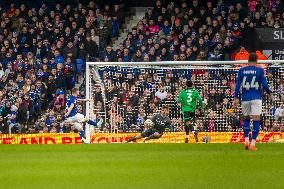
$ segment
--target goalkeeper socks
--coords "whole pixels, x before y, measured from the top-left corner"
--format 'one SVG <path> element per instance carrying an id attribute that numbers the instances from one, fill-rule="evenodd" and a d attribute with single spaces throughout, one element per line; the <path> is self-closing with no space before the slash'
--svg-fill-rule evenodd
<path id="1" fill-rule="evenodd" d="M 260 121 L 258 120 L 254 120 L 253 123 L 252 138 L 252 140 L 256 140 L 257 137 L 259 132 Z"/>
<path id="2" fill-rule="evenodd" d="M 84 138 L 84 133 L 85 135 L 84 130 L 81 130 L 79 133 L 80 137 L 83 138 Z"/>
<path id="3" fill-rule="evenodd" d="M 244 121 L 243 130 L 245 139 L 246 138 L 250 137 L 249 136 L 250 128 L 250 119 L 245 119 Z"/>
<path id="4" fill-rule="evenodd" d="M 188 133 L 186 136 L 187 140 L 189 137 Z"/>
<path id="5" fill-rule="evenodd" d="M 88 122 L 87 123 L 94 126 L 97 126 L 96 122 L 92 120 L 88 120 Z"/>

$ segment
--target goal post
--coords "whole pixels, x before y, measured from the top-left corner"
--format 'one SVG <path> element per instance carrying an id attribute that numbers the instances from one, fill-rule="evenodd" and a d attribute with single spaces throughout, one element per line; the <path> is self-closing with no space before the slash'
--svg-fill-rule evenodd
<path id="1" fill-rule="evenodd" d="M 90 99 L 92 95 L 91 92 L 91 84 L 90 71 L 90 67 L 87 62 L 86 67 L 86 78 L 85 76 L 86 82 L 86 88 L 85 86 L 86 94 L 85 92 L 86 96 L 86 99 Z M 86 143 L 90 143 L 90 125 L 86 123 L 85 128 Z M 86 118 L 89 119 L 90 117 L 90 112 L 91 114 L 90 108 L 91 110 L 90 101 L 87 101 L 86 104 Z"/>
<path id="2" fill-rule="evenodd" d="M 137 114 L 143 113 L 141 104 L 146 105 L 145 112 L 153 106 L 156 111 L 159 111 L 160 105 L 164 103 L 170 106 L 171 119 L 175 122 L 172 129 L 167 130 L 173 132 L 182 130 L 180 123 L 181 116 L 179 108 L 176 105 L 176 96 L 182 85 L 183 80 L 192 79 L 197 89 L 202 95 L 206 105 L 210 104 L 213 107 L 203 115 L 200 114 L 196 124 L 207 124 L 208 118 L 213 117 L 216 123 L 213 129 L 209 128 L 211 132 L 228 131 L 239 131 L 241 128 L 236 128 L 230 119 L 232 108 L 223 107 L 225 103 L 231 104 L 232 98 L 232 91 L 233 81 L 239 68 L 235 65 L 247 64 L 246 60 L 242 61 L 184 61 L 144 62 L 86 62 L 86 98 L 97 98 L 94 103 L 87 102 L 86 107 L 86 117 L 95 119 L 103 125 L 98 132 L 107 132 L 111 133 L 124 132 L 139 131 Z M 280 83 L 276 84 L 275 81 L 279 82 L 284 81 L 284 60 L 261 60 L 257 63 L 269 65 L 266 69 L 270 75 L 272 71 L 272 78 L 268 81 L 274 91 L 276 90 Z M 271 106 L 265 100 L 264 105 L 264 122 L 268 120 L 272 125 L 274 117 L 269 112 Z M 86 128 L 86 139 L 90 143 L 90 137 L 95 129 L 87 125 Z M 157 92 L 164 87 L 166 91 L 165 99 L 160 100 Z M 281 98 L 278 94 L 274 94 L 276 100 L 273 105 L 278 106 L 281 102 Z M 217 97 L 216 105 L 212 104 L 212 97 L 217 94 L 224 97 Z M 151 99 L 144 98 L 145 93 L 150 93 Z M 132 112 L 136 112 L 136 121 L 133 121 Z M 234 112 L 234 116 L 240 117 L 240 111 Z M 153 77 L 157 77 L 159 81 L 153 81 Z M 135 106 L 128 105 L 135 102 Z M 158 105 L 151 102 L 156 101 Z M 170 81 L 165 82 L 165 78 Z M 133 92 L 135 97 L 132 99 Z M 139 82 L 144 84 L 140 86 Z M 169 88 L 176 88 L 174 90 Z"/>

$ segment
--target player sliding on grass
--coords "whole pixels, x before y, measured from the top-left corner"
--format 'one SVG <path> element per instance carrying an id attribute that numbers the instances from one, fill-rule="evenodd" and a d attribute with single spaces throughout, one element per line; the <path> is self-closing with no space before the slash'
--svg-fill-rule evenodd
<path id="1" fill-rule="evenodd" d="M 242 67 L 238 72 L 235 89 L 234 96 L 234 102 L 233 104 L 235 108 L 238 106 L 238 97 L 240 88 L 242 85 L 242 93 L 241 98 L 242 112 L 244 116 L 244 121 L 243 130 L 245 138 L 245 149 L 253 150 L 253 151 L 257 150 L 255 144 L 259 131 L 260 127 L 260 116 L 262 112 L 262 86 L 269 95 L 270 99 L 272 91 L 269 88 L 266 78 L 264 74 L 264 69 L 257 66 L 257 55 L 254 53 L 250 53 L 248 62 L 248 66 Z M 254 119 L 253 120 L 252 140 L 251 143 L 249 142 L 250 122 L 250 118 Z"/>
<path id="2" fill-rule="evenodd" d="M 149 119 L 144 122 L 144 124 L 146 128 L 146 130 L 144 131 L 139 135 L 135 137 L 130 138 L 126 143 L 134 141 L 138 139 L 145 138 L 143 142 L 153 139 L 158 139 L 162 136 L 164 132 L 166 127 L 170 126 L 171 122 L 169 116 L 168 118 L 169 110 L 167 106 L 163 106 L 160 114 L 156 114 L 150 121 Z"/>
<path id="3" fill-rule="evenodd" d="M 194 89 L 191 81 L 187 81 L 186 84 L 187 89 L 180 91 L 178 99 L 178 103 L 180 103 L 182 110 L 182 111 L 185 127 L 186 136 L 185 143 L 188 143 L 189 132 L 190 130 L 193 134 L 196 141 L 197 143 L 198 141 L 198 132 L 194 125 L 195 125 L 195 117 L 196 103 L 198 99 L 199 103 L 199 104 L 202 109 L 203 109 L 203 104 L 202 99 L 197 90 Z"/>
<path id="4" fill-rule="evenodd" d="M 72 95 L 69 96 L 67 100 L 66 107 L 66 111 L 65 118 L 66 116 L 66 121 L 74 125 L 75 129 L 77 129 L 83 142 L 86 143 L 84 136 L 85 132 L 84 134 L 83 124 L 86 123 L 95 126 L 97 125 L 95 121 L 87 119 L 83 114 L 78 113 L 77 105 L 77 101 L 89 101 L 89 99 L 78 99 L 79 90 L 77 88 L 73 88 L 72 91 Z"/>

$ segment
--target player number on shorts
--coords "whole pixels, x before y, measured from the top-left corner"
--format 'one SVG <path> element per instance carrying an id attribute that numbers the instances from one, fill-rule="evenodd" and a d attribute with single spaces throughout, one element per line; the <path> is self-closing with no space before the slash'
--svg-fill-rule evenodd
<path id="1" fill-rule="evenodd" d="M 255 81 L 256 77 L 257 76 L 253 76 L 251 83 L 250 83 L 245 80 L 247 79 L 246 75 L 243 79 L 242 86 L 244 88 L 247 90 L 249 90 L 253 88 L 257 90 L 259 89 L 259 83 Z"/>

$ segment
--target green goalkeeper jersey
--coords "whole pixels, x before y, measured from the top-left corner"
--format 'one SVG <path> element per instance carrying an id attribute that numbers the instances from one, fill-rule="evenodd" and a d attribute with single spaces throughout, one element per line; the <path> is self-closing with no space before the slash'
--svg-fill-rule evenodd
<path id="1" fill-rule="evenodd" d="M 182 109 L 182 113 L 187 112 L 195 112 L 196 106 L 197 99 L 202 109 L 203 108 L 203 104 L 202 99 L 198 92 L 198 91 L 193 88 L 189 88 L 181 91 L 180 91 L 178 99 L 178 102 L 181 103 Z"/>

